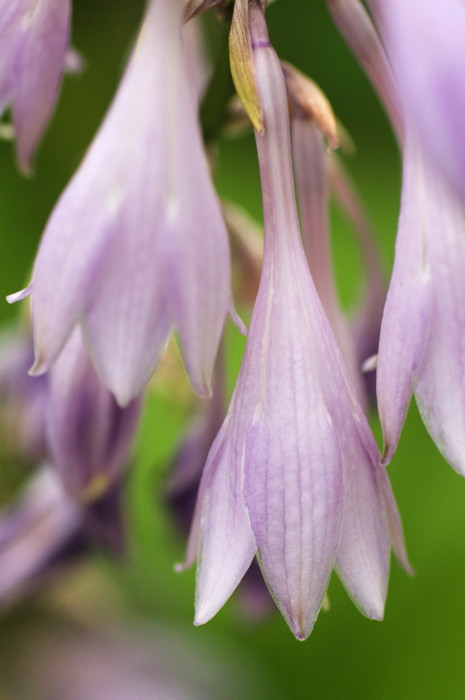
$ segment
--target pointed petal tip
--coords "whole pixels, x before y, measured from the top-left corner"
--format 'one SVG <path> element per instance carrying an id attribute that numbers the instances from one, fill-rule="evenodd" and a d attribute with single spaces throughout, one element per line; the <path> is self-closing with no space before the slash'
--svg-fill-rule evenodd
<path id="1" fill-rule="evenodd" d="M 369 619 L 380 621 L 384 619 L 384 612 L 387 589 L 387 579 L 380 582 L 369 581 L 366 577 L 361 581 L 349 581 L 342 573 L 338 566 L 337 571 L 338 575 L 346 590 L 346 591 L 354 605 L 363 616 Z"/>
<path id="2" fill-rule="evenodd" d="M 382 467 L 386 467 L 391 461 L 393 457 L 394 453 L 394 449 L 387 443 L 386 443 L 381 457 L 380 464 Z"/>
<path id="3" fill-rule="evenodd" d="M 191 376 L 189 377 L 191 385 L 193 390 L 200 398 L 209 399 L 212 397 L 213 393 L 211 383 L 211 378 L 207 378 L 207 376 L 203 373 L 201 377 L 198 379 Z"/>
<path id="4" fill-rule="evenodd" d="M 21 159 L 17 161 L 18 168 L 22 176 L 28 179 L 32 179 L 35 175 L 35 171 L 31 163 L 27 160 Z"/>
<path id="5" fill-rule="evenodd" d="M 416 576 L 417 572 L 416 571 L 407 558 L 406 560 L 404 560 L 399 562 L 406 573 L 410 576 Z"/>
<path id="6" fill-rule="evenodd" d="M 410 576 L 416 576 L 416 571 L 410 562 L 409 558 L 404 541 L 402 530 L 397 538 L 395 535 L 391 534 L 391 545 L 396 559 L 398 563 L 405 572 Z"/>
<path id="7" fill-rule="evenodd" d="M 33 155 L 34 155 L 32 146 L 27 147 L 20 135 L 17 134 L 16 151 L 16 163 L 21 175 L 29 179 L 34 176 Z"/>
<path id="8" fill-rule="evenodd" d="M 213 609 L 208 603 L 204 603 L 197 605 L 195 614 L 194 619 L 194 626 L 200 626 L 205 624 L 211 620 L 219 610 Z"/>
<path id="9" fill-rule="evenodd" d="M 295 617 L 287 621 L 289 626 L 297 641 L 301 642 L 306 641 L 312 632 L 316 620 L 316 616 L 312 617 L 310 621 L 302 614 Z"/>
<path id="10" fill-rule="evenodd" d="M 362 606 L 360 602 L 354 601 L 357 606 L 362 614 L 366 617 L 371 620 L 377 621 L 381 621 L 384 619 L 385 601 L 380 594 L 379 600 L 372 600 L 369 605 Z"/>
<path id="11" fill-rule="evenodd" d="M 301 642 L 306 641 L 306 639 L 310 636 L 311 630 L 307 632 L 299 628 L 295 629 L 291 629 L 297 641 Z"/>
<path id="12" fill-rule="evenodd" d="M 131 393 L 127 392 L 112 392 L 119 407 L 123 409 L 127 407 L 136 396 Z"/>
<path id="13" fill-rule="evenodd" d="M 32 377 L 38 377 L 44 374 L 48 371 L 49 367 L 49 363 L 41 356 L 36 356 L 34 363 L 28 371 L 28 375 Z"/>
<path id="14" fill-rule="evenodd" d="M 371 620 L 380 622 L 384 620 L 384 606 L 382 611 L 375 610 L 366 615 L 367 618 Z"/>
<path id="15" fill-rule="evenodd" d="M 294 614 L 284 616 L 287 623 L 291 631 L 297 640 L 301 642 L 307 640 L 312 632 L 321 608 L 316 611 L 314 609 L 310 616 L 305 610 L 301 610 Z"/>
<path id="16" fill-rule="evenodd" d="M 127 407 L 130 403 L 141 395 L 142 391 L 139 386 L 136 388 L 127 382 L 122 382 L 118 385 L 117 383 L 114 384 L 109 381 L 105 381 L 105 378 L 100 375 L 98 375 L 101 382 L 113 395 L 118 406 L 123 409 Z"/>

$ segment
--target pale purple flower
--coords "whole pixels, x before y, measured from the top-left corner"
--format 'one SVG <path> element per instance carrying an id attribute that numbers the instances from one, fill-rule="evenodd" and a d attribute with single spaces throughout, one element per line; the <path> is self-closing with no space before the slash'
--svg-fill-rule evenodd
<path id="1" fill-rule="evenodd" d="M 389 460 L 395 451 L 410 398 L 414 393 L 425 424 L 442 453 L 458 472 L 465 476 L 465 311 L 463 300 L 465 293 L 465 211 L 456 192 L 424 153 L 411 133 L 404 150 L 403 190 L 394 268 L 383 320 L 378 360 L 378 400 L 385 441 L 385 461 Z"/>
<path id="2" fill-rule="evenodd" d="M 465 140 L 464 136 L 465 104 L 465 3 L 460 0 L 369 0 L 384 41 L 389 59 L 393 67 L 405 116 L 411 122 L 411 126 L 417 133 L 424 150 L 449 179 L 461 197 L 465 197 Z"/>
<path id="3" fill-rule="evenodd" d="M 433 3 L 427 0 L 423 3 L 372 0 L 371 4 L 393 65 L 405 122 L 397 131 L 403 146 L 403 175 L 402 198 L 394 267 L 382 323 L 377 366 L 377 397 L 385 444 L 383 463 L 389 462 L 396 449 L 410 400 L 414 393 L 424 421 L 433 439 L 445 457 L 458 472 L 465 475 L 464 447 L 465 409 L 465 392 L 463 354 L 465 316 L 462 312 L 465 274 L 465 213 L 460 200 L 460 188 L 453 167 L 457 155 L 460 160 L 460 138 L 453 125 L 458 125 L 462 84 L 461 66 L 464 41 L 459 31 L 465 20 L 465 5 L 460 2 Z M 389 111 L 387 96 L 392 93 L 390 72 L 380 70 L 375 84 Z M 443 139 L 442 168 L 438 166 L 435 149 Z M 381 67 L 384 63 L 378 55 L 375 63 Z"/>
<path id="4" fill-rule="evenodd" d="M 122 524 L 119 487 L 106 494 L 102 500 L 87 508 L 80 507 L 65 491 L 59 478 L 49 466 L 40 468 L 16 503 L 0 512 L 0 605 L 10 604 L 35 591 L 49 581 L 65 567 L 80 559 L 96 544 L 118 554 L 122 551 L 124 539 Z"/>
<path id="5" fill-rule="evenodd" d="M 25 171 L 30 171 L 33 154 L 54 108 L 67 60 L 70 36 L 71 0 L 0 0 L 0 112 L 10 105 L 16 134 L 17 157 L 20 167 Z"/>
<path id="6" fill-rule="evenodd" d="M 141 392 L 153 372 L 173 328 L 178 330 L 185 362 L 194 390 L 208 395 L 211 371 L 230 300 L 230 273 L 227 235 L 218 200 L 211 182 L 186 70 L 181 38 L 182 0 L 152 0 L 136 45 L 116 97 L 81 166 L 60 199 L 46 227 L 35 264 L 32 287 L 35 354 L 34 374 L 44 372 L 52 365 L 76 322 L 82 323 L 97 373 L 123 406 Z"/>
<path id="7" fill-rule="evenodd" d="M 91 363 L 82 339 L 81 328 L 75 328 L 58 358 L 47 375 L 48 381 L 46 412 L 47 441 L 50 461 L 59 472 L 66 489 L 77 498 L 89 502 L 96 500 L 118 479 L 127 465 L 129 453 L 138 423 L 141 403 L 137 398 L 123 408 L 118 405 L 113 395 L 100 381 Z"/>
<path id="8" fill-rule="evenodd" d="M 198 546 L 196 624 L 204 623 L 217 612 L 233 592 L 256 554 L 272 595 L 295 635 L 302 640 L 308 635 L 318 614 L 332 569 L 336 568 L 354 601 L 364 614 L 377 619 L 383 616 L 389 566 L 390 540 L 407 567 L 398 515 L 385 470 L 380 468 L 378 449 L 352 387 L 308 269 L 300 239 L 291 163 L 286 93 L 280 64 L 269 43 L 258 6 L 253 6 L 254 67 L 265 125 L 265 134 L 256 136 L 260 163 L 265 221 L 265 248 L 262 278 L 240 373 L 227 417 L 211 450 L 203 476 L 187 561 L 193 560 Z"/>

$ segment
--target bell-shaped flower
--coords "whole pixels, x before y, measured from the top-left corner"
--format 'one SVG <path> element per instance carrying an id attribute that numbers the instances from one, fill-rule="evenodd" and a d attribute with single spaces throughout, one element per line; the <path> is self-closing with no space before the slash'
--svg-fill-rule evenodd
<path id="1" fill-rule="evenodd" d="M 95 545 L 99 546 L 116 554 L 120 554 L 124 545 L 124 539 L 119 486 L 107 493 L 103 499 L 88 507 L 82 507 L 67 494 L 54 470 L 44 465 L 33 478 L 17 502 L 8 508 L 0 511 L 0 606 L 10 604 L 35 591 L 47 583 L 66 567 L 77 561 Z"/>
<path id="2" fill-rule="evenodd" d="M 33 155 L 39 140 L 48 122 L 54 107 L 67 61 L 70 32 L 71 6 L 70 0 L 0 0 L 0 112 L 10 105 L 15 129 L 18 161 L 21 168 L 29 172 Z"/>
<path id="3" fill-rule="evenodd" d="M 221 608 L 257 555 L 266 582 L 281 611 L 296 636 L 302 640 L 309 634 L 320 608 L 332 569 L 336 568 L 356 604 L 367 616 L 378 619 L 383 616 L 389 565 L 390 540 L 407 566 L 398 515 L 385 470 L 379 467 L 379 452 L 348 376 L 309 271 L 301 243 L 293 183 L 286 94 L 280 63 L 269 43 L 259 7 L 255 3 L 254 68 L 266 133 L 256 135 L 261 175 L 265 224 L 265 247 L 262 277 L 240 373 L 228 414 L 212 448 L 203 475 L 186 563 L 191 562 L 198 550 L 196 624 L 204 623 Z"/>
<path id="4" fill-rule="evenodd" d="M 424 153 L 415 138 L 411 137 L 407 141 L 404 152 L 403 189 L 394 267 L 382 325 L 378 360 L 377 381 L 378 401 L 385 442 L 385 462 L 390 459 L 395 450 L 410 399 L 413 392 L 428 430 L 445 457 L 458 472 L 465 475 L 465 358 L 463 350 L 465 334 L 465 311 L 463 303 L 465 292 L 465 211 L 456 192 Z"/>
<path id="5" fill-rule="evenodd" d="M 448 178 L 463 199 L 465 195 L 465 141 L 463 135 L 463 126 L 465 119 L 465 5 L 462 0 L 409 0 L 370 0 L 370 5 L 378 24 L 397 82 L 402 105 L 406 117 L 417 132 L 423 148 Z"/>
<path id="6" fill-rule="evenodd" d="M 67 491 L 84 502 L 93 502 L 106 492 L 119 477 L 127 464 L 129 453 L 138 423 L 141 402 L 136 398 L 124 408 L 120 407 L 111 393 L 100 381 L 91 363 L 82 339 L 80 328 L 75 328 L 60 355 L 48 374 L 48 386 L 46 408 L 46 421 L 48 448 L 50 461 L 58 471 Z"/>
<path id="7" fill-rule="evenodd" d="M 35 264 L 32 285 L 35 355 L 34 373 L 44 372 L 53 364 L 76 322 L 82 323 L 97 373 L 123 406 L 140 393 L 151 376 L 173 327 L 178 330 L 187 369 L 194 389 L 201 394 L 209 393 L 210 375 L 230 300 L 229 250 L 226 230 L 210 177 L 186 69 L 181 38 L 183 0 L 152 0 L 136 45 L 116 97 L 81 166 L 60 199 L 46 227 Z"/>
<path id="8" fill-rule="evenodd" d="M 463 204 L 463 166 L 460 153 L 460 132 L 463 58 L 461 29 L 465 21 L 465 9 L 462 3 L 452 0 L 445 3 L 371 0 L 370 4 L 395 71 L 396 85 L 389 88 L 391 77 L 381 56 L 372 53 L 378 69 L 377 80 L 367 71 L 390 113 L 393 101 L 388 99 L 398 90 L 405 126 L 392 121 L 403 147 L 403 186 L 394 267 L 382 323 L 377 368 L 377 397 L 385 444 L 383 460 L 386 464 L 395 452 L 411 397 L 413 392 L 424 421 L 433 439 L 445 457 L 458 472 L 465 475 L 464 446 L 463 436 L 465 423 L 462 345 L 465 322 L 461 300 L 464 293 L 465 223 Z M 363 66 L 368 52 L 365 38 L 374 31 L 364 31 L 365 41 L 352 46 Z M 359 0 L 349 0 L 347 7 L 356 6 Z M 345 7 L 343 2 L 328 0 L 336 6 Z"/>

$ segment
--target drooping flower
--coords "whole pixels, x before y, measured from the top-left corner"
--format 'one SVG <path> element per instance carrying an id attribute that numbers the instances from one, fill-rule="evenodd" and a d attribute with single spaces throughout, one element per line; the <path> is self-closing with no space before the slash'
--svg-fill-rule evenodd
<path id="1" fill-rule="evenodd" d="M 54 470 L 44 465 L 31 480 L 18 502 L 0 512 L 0 605 L 10 604 L 27 594 L 33 593 L 66 566 L 79 559 L 95 545 L 102 546 L 114 553 L 121 554 L 124 539 L 119 487 L 106 494 L 104 498 L 87 508 L 82 507 L 67 494 Z"/>
<path id="2" fill-rule="evenodd" d="M 453 167 L 455 156 L 459 153 L 454 126 L 460 110 L 460 73 L 462 40 L 457 29 L 465 19 L 465 11 L 461 3 L 451 2 L 449 7 L 427 1 L 422 4 L 374 1 L 370 3 L 382 33 L 388 53 L 395 70 L 395 84 L 387 90 L 392 80 L 389 70 L 383 75 L 381 68 L 386 63 L 378 56 L 372 57 L 379 69 L 374 83 L 389 113 L 388 95 L 398 94 L 394 101 L 400 101 L 404 123 L 397 130 L 403 149 L 403 186 L 394 267 L 382 322 L 377 367 L 377 397 L 385 444 L 383 462 L 389 462 L 396 449 L 410 400 L 414 393 L 425 424 L 441 452 L 458 472 L 465 475 L 463 432 L 465 424 L 465 390 L 462 351 L 465 323 L 461 300 L 463 295 L 465 215 Z M 450 140 L 449 148 L 444 141 L 442 169 L 434 151 L 441 139 Z M 354 48 L 359 58 L 367 55 L 366 46 L 360 44 Z M 344 3 L 331 0 L 332 4 L 344 7 Z M 364 36 L 374 31 L 373 26 Z M 349 6 L 358 4 L 350 0 Z"/>
<path id="3" fill-rule="evenodd" d="M 7 107 L 11 107 L 16 136 L 17 157 L 20 166 L 25 172 L 30 171 L 33 154 L 52 113 L 66 66 L 70 36 L 71 0 L 0 0 L 0 113 Z"/>
<path id="4" fill-rule="evenodd" d="M 83 342 L 80 328 L 75 328 L 57 360 L 49 371 L 46 407 L 46 424 L 49 459 L 59 473 L 67 491 L 82 501 L 91 502 L 97 499 L 117 481 L 127 464 L 128 456 L 138 423 L 141 404 L 139 398 L 122 408 L 117 404 L 113 395 L 100 381 L 94 370 Z"/>
<path id="5" fill-rule="evenodd" d="M 44 372 L 53 364 L 76 322 L 82 323 L 97 373 L 123 406 L 140 393 L 155 368 L 173 326 L 178 330 L 187 369 L 194 389 L 201 394 L 208 394 L 210 375 L 230 299 L 229 244 L 218 201 L 210 179 L 186 71 L 181 40 L 182 0 L 151 0 L 141 32 L 116 97 L 81 166 L 60 199 L 46 227 L 35 264 L 32 284 L 34 341 L 36 358 L 34 373 Z"/>
<path id="6" fill-rule="evenodd" d="M 301 639 L 309 635 L 323 600 L 331 571 L 335 566 L 358 607 L 369 617 L 382 618 L 389 565 L 390 541 L 407 567 L 398 515 L 385 470 L 380 468 L 378 450 L 345 369 L 333 335 L 317 295 L 302 249 L 295 200 L 290 151 L 289 128 L 284 80 L 278 58 L 270 46 L 259 2 L 253 4 L 251 11 L 254 68 L 266 133 L 256 135 L 261 174 L 265 225 L 265 247 L 262 277 L 241 369 L 228 414 L 210 452 L 202 480 L 186 563 L 190 563 L 198 550 L 196 624 L 206 622 L 221 608 L 257 555 L 265 579 L 274 598 L 295 635 Z"/>
<path id="7" fill-rule="evenodd" d="M 408 405 L 413 391 L 428 430 L 445 457 L 458 472 L 465 476 L 465 353 L 465 312 L 462 300 L 465 293 L 465 211 L 456 192 L 432 163 L 411 133 L 404 150 L 403 191 L 393 274 L 384 313 L 379 350 L 377 387 L 379 408 L 385 440 L 385 461 L 389 460 L 395 451 Z"/>
<path id="8" fill-rule="evenodd" d="M 465 5 L 462 0 L 421 0 L 406 2 L 402 0 L 369 0 L 385 45 L 390 62 L 393 67 L 405 116 L 418 136 L 423 149 L 446 176 L 463 199 L 465 195 L 465 142 L 463 136 L 463 124 L 465 120 L 465 83 L 463 78 L 465 71 Z"/>

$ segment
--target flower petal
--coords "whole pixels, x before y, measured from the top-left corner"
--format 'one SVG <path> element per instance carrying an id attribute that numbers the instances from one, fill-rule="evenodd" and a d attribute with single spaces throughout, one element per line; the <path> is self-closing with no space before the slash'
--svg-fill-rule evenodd
<path id="1" fill-rule="evenodd" d="M 334 426 L 329 415 L 322 415 L 316 406 L 290 405 L 283 401 L 276 404 L 275 416 L 267 414 L 266 423 L 262 418 L 249 428 L 246 447 L 247 463 L 245 487 L 246 502 L 259 551 L 259 561 L 266 581 L 283 615 L 297 638 L 304 639 L 309 635 L 320 609 L 334 563 L 341 522 L 342 500 L 341 456 L 338 452 Z M 294 374 L 294 380 L 302 379 L 305 361 L 300 371 Z"/>
<path id="2" fill-rule="evenodd" d="M 428 198 L 428 214 L 431 225 L 427 229 L 428 254 L 431 261 L 432 310 L 431 331 L 421 366 L 416 375 L 414 385 L 415 396 L 424 422 L 437 445 L 451 466 L 465 477 L 465 307 L 463 301 L 465 297 L 465 211 L 455 191 L 448 186 L 441 173 L 437 171 L 426 161 L 423 167 L 428 168 L 430 188 Z"/>
<path id="3" fill-rule="evenodd" d="M 113 392 L 121 406 L 125 406 L 143 390 L 158 362 L 167 342 L 173 321 L 167 301 L 165 272 L 160 264 L 162 260 L 153 231 L 143 228 L 143 221 L 133 221 L 131 225 L 125 221 L 125 211 L 120 220 L 121 228 L 118 233 L 118 242 L 109 250 L 94 289 L 94 299 L 89 305 L 83 320 L 88 345 L 97 371 L 103 383 Z"/>
<path id="4" fill-rule="evenodd" d="M 401 210 L 397 237 L 394 267 L 382 322 L 377 368 L 377 397 L 385 444 L 384 461 L 388 463 L 395 451 L 413 389 L 413 377 L 420 366 L 429 335 L 431 312 L 431 277 L 426 237 L 427 229 L 435 224 L 429 218 L 429 198 L 431 194 L 417 147 L 407 138 L 404 159 L 404 168 Z"/>
<path id="5" fill-rule="evenodd" d="M 256 545 L 241 495 L 238 472 L 240 467 L 241 456 L 235 453 L 226 422 L 220 432 L 212 448 L 205 470 L 199 495 L 200 513 L 200 544 L 198 556 L 196 605 L 195 624 L 199 625 L 205 623 L 218 612 L 235 589 L 248 569 L 256 552 Z"/>
<path id="6" fill-rule="evenodd" d="M 337 570 L 348 592 L 357 606 L 367 617 L 378 620 L 383 619 L 389 569 L 390 541 L 383 500 L 378 481 L 377 470 L 381 469 L 361 443 L 354 441 L 353 436 L 346 436 L 346 442 L 340 446 L 344 456 L 344 507 L 343 522 L 337 555 Z"/>
<path id="7" fill-rule="evenodd" d="M 165 283 L 172 315 L 179 332 L 184 360 L 194 390 L 201 395 L 209 395 L 212 371 L 230 300 L 230 268 L 227 232 L 217 197 L 213 189 L 205 160 L 202 154 L 203 148 L 197 126 L 191 125 L 191 129 L 182 130 L 187 142 L 181 152 L 187 153 L 190 149 L 191 166 L 198 177 L 197 186 L 193 189 L 190 177 L 185 178 L 185 170 L 180 168 L 178 177 L 179 197 L 183 204 L 177 211 L 177 216 L 170 221 L 164 237 Z"/>

